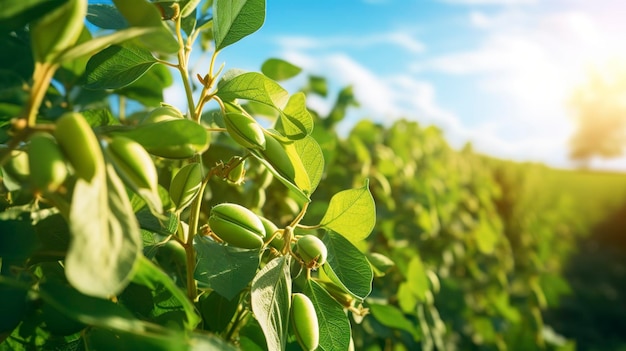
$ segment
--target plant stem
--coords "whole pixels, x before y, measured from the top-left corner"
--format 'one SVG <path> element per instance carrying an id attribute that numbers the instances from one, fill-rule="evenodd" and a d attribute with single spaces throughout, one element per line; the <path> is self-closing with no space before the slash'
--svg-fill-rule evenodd
<path id="1" fill-rule="evenodd" d="M 33 77 L 33 85 L 31 89 L 31 92 L 27 107 L 26 115 L 27 127 L 34 126 L 36 123 L 38 111 L 46 92 L 55 73 L 58 65 L 50 63 L 44 63 L 36 62 Z"/>
<path id="2" fill-rule="evenodd" d="M 126 100 L 124 96 L 123 95 L 119 95 L 119 118 L 120 122 L 124 123 L 126 116 L 125 117 Z"/>
<path id="3" fill-rule="evenodd" d="M 189 53 L 186 45 L 184 40 L 182 36 L 182 32 L 181 23 L 182 19 L 180 15 L 176 19 L 175 24 L 177 39 L 179 44 L 178 57 L 178 63 L 177 67 L 181 75 L 186 94 L 188 106 L 189 113 L 191 113 L 191 119 L 197 121 L 195 110 L 195 104 L 193 98 L 193 94 L 189 78 L 189 73 L 187 69 L 188 63 Z"/>
<path id="4" fill-rule="evenodd" d="M 9 158 L 12 151 L 18 147 L 22 141 L 26 140 L 32 132 L 32 128 L 36 125 L 38 111 L 45 96 L 47 90 L 59 65 L 52 63 L 46 63 L 36 62 L 33 74 L 33 84 L 30 91 L 30 96 L 23 114 L 16 119 L 17 122 L 13 124 L 15 128 L 16 125 L 20 126 L 15 130 L 15 134 L 8 143 L 7 148 L 0 151 L 0 165 L 4 164 Z"/>

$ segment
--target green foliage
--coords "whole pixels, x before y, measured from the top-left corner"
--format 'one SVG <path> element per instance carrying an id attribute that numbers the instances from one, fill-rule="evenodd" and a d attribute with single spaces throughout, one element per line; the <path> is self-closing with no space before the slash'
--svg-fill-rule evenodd
<path id="1" fill-rule="evenodd" d="M 84 14 L 85 1 L 45 2 L 32 0 L 12 4 L 0 16 L 1 40 L 15 56 L 2 55 L 0 117 L 1 198 L 0 203 L 0 349 L 23 350 L 34 349 L 281 350 L 315 346 L 318 336 L 289 326 L 292 296 L 309 297 L 318 319 L 319 350 L 388 350 L 568 349 L 572 344 L 544 325 L 544 310 L 557 306 L 570 287 L 562 275 L 563 263 L 573 250 L 573 238 L 601 217 L 589 204 L 560 197 L 572 178 L 539 166 L 499 161 L 475 154 L 469 146 L 460 151 L 449 148 L 438 129 L 399 119 L 387 126 L 361 121 L 344 137 L 333 129 L 357 103 L 350 86 L 339 91 L 330 114 L 323 116 L 307 107 L 308 94 L 329 95 L 326 79 L 311 75 L 302 91 L 290 93 L 277 82 L 300 75 L 301 69 L 281 59 L 268 59 L 261 69 L 263 73 L 215 70 L 218 53 L 258 30 L 265 20 L 265 0 L 168 1 L 120 0 L 111 5 L 91 4 Z M 211 52 L 211 66 L 192 84 L 189 69 L 192 48 Z M 172 83 L 178 74 L 188 104 L 174 107 L 163 103 L 163 89 Z M 38 135 L 61 149 L 51 160 L 31 139 Z M 50 187 L 51 164 L 64 170 Z M 104 31 L 84 27 L 85 19 Z M 613 188 L 604 197 L 624 195 Z"/>
<path id="2" fill-rule="evenodd" d="M 375 211 L 367 183 L 351 192 L 345 189 L 332 200 L 324 221 L 310 227 L 301 224 L 317 188 L 324 187 L 324 152 L 312 134 L 313 123 L 304 92 L 290 94 L 272 79 L 292 78 L 301 70 L 283 60 L 271 60 L 264 68 L 268 75 L 232 70 L 220 77 L 213 66 L 219 51 L 258 30 L 264 21 L 266 4 L 263 0 L 151 2 L 140 0 L 88 5 L 82 0 L 71 0 L 53 8 L 36 2 L 8 8 L 15 18 L 1 17 L 14 38 L 27 24 L 31 29 L 31 43 L 18 52 L 34 67 L 7 72 L 7 82 L 17 75 L 22 82 L 33 82 L 30 90 L 9 95 L 2 129 L 7 143 L 1 151 L 3 195 L 0 293 L 3 309 L 11 316 L 2 321 L 2 346 L 16 349 L 72 347 L 78 342 L 86 349 L 143 349 L 174 350 L 255 348 L 277 350 L 292 345 L 297 332 L 288 328 L 292 291 L 305 291 L 314 296 L 326 333 L 341 332 L 344 336 L 320 335 L 325 349 L 349 344 L 350 323 L 338 298 L 357 296 L 361 303 L 371 291 L 372 269 L 356 245 L 372 231 Z M 334 252 L 323 270 L 314 265 L 305 266 L 291 244 L 304 236 L 346 252 L 349 258 Z M 198 77 L 202 87 L 199 97 L 193 91 L 187 67 L 197 39 L 213 38 L 212 62 L 205 75 Z M 180 75 L 188 104 L 177 108 L 161 103 L 164 88 L 173 82 L 172 73 Z M 266 127 L 256 121 L 257 116 L 244 103 L 264 105 L 276 113 L 273 125 Z M 327 276 L 338 285 L 336 298 L 313 280 Z M 219 109 L 215 119 L 200 118 L 209 102 Z M 138 111 L 126 111 L 126 99 L 135 100 Z M 108 31 L 91 33 L 84 20 Z M 31 136 L 40 136 L 47 143 L 39 145 Z M 338 233 L 312 232 L 326 227 Z M 271 201 L 282 201 L 283 206 L 271 206 Z M 316 340 L 304 340 L 309 348 Z"/>

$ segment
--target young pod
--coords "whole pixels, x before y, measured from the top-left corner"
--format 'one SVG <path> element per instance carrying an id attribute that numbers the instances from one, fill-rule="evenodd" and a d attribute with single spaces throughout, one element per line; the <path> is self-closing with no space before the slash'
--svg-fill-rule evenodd
<path id="1" fill-rule="evenodd" d="M 230 245 L 237 247 L 248 249 L 253 249 L 260 248 L 264 243 L 264 239 L 266 235 L 265 229 L 261 220 L 255 213 L 240 205 L 230 203 L 218 204 L 212 208 L 208 222 L 210 228 L 213 233 Z"/>
<path id="2" fill-rule="evenodd" d="M 231 137 L 239 144 L 244 147 L 252 149 L 265 149 L 266 139 L 262 128 L 254 118 L 241 113 L 233 112 L 224 114 L 224 120 L 226 128 Z"/>
<path id="3" fill-rule="evenodd" d="M 260 151 L 261 156 L 267 161 L 278 174 L 289 181 L 293 181 L 295 178 L 295 169 L 289 157 L 282 144 L 277 139 L 270 135 L 266 136 L 266 142 L 265 149 Z"/>
<path id="4" fill-rule="evenodd" d="M 28 156 L 30 175 L 33 185 L 37 190 L 45 192 L 55 192 L 65 180 L 68 172 L 63 154 L 55 140 L 50 134 L 40 132 L 32 135 L 30 139 L 30 144 L 28 150 Z"/>
<path id="5" fill-rule="evenodd" d="M 121 136 L 114 136 L 105 149 L 106 154 L 120 176 L 124 180 L 134 189 L 141 188 L 149 189 L 152 191 L 157 191 L 158 179 L 158 175 L 155 166 L 151 157 L 141 145 L 131 139 Z"/>
<path id="6" fill-rule="evenodd" d="M 33 55 L 37 62 L 53 62 L 61 53 L 74 45 L 78 39 L 84 27 L 84 21 L 87 10 L 87 0 L 69 0 L 48 13 L 34 23 L 30 27 L 30 33 Z"/>
<path id="7" fill-rule="evenodd" d="M 303 260 L 306 267 L 311 269 L 318 268 L 326 262 L 327 254 L 327 249 L 324 243 L 320 239 L 313 235 L 305 235 L 297 240 L 296 245 L 296 252 L 299 257 Z"/>
<path id="8" fill-rule="evenodd" d="M 307 351 L 314 351 L 319 345 L 319 324 L 314 305 L 308 297 L 301 293 L 294 293 L 292 296 L 290 315 L 291 324 L 295 335 L 298 342 L 303 349 Z"/>
<path id="9" fill-rule="evenodd" d="M 203 178 L 202 173 L 202 166 L 198 163 L 192 163 L 184 166 L 176 173 L 171 182 L 169 192 L 172 201 L 176 207 L 176 211 L 180 212 L 190 205 L 194 198 L 197 196 L 200 189 Z"/>
<path id="10" fill-rule="evenodd" d="M 25 182 L 28 178 L 30 172 L 28 155 L 26 151 L 15 150 L 11 152 L 11 156 L 3 166 L 2 165 L 3 176 L 8 177 L 17 182 Z"/>
<path id="11" fill-rule="evenodd" d="M 156 108 L 151 111 L 145 118 L 142 122 L 142 124 L 156 123 L 169 120 L 178 119 L 183 119 L 184 117 L 181 111 L 173 106 L 169 105 L 163 105 Z"/>
<path id="12" fill-rule="evenodd" d="M 209 134 L 203 126 L 190 120 L 181 118 L 173 118 L 155 123 L 144 123 L 131 130 L 120 132 L 120 134 L 134 140 L 140 144 L 151 154 L 165 158 L 176 159 L 185 159 L 190 158 L 197 154 L 206 151 L 209 145 Z"/>
<path id="13" fill-rule="evenodd" d="M 79 113 L 70 112 L 63 115 L 57 120 L 54 134 L 58 143 L 74 169 L 76 176 L 84 179 L 90 182 L 98 172 L 103 171 L 104 165 L 104 160 L 98 139 L 84 117 Z"/>
<path id="14" fill-rule="evenodd" d="M 239 156 L 233 156 L 227 164 L 232 164 L 238 162 L 236 166 L 230 170 L 226 176 L 226 180 L 236 185 L 240 185 L 243 183 L 246 171 L 245 170 L 245 161 Z"/>

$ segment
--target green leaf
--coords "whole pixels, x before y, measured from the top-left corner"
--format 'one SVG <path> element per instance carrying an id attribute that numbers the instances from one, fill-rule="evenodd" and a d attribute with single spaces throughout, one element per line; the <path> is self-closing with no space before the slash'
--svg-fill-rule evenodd
<path id="1" fill-rule="evenodd" d="M 293 182 L 297 187 L 298 189 L 308 196 L 313 192 L 311 181 L 308 174 L 307 170 L 304 165 L 295 143 L 292 142 L 283 144 L 288 158 L 292 165 L 295 173 L 294 177 Z"/>
<path id="2" fill-rule="evenodd" d="M 123 351 L 144 350 L 165 351 L 188 350 L 187 341 L 183 335 L 175 334 L 168 332 L 161 334 L 155 331 L 139 333 L 130 333 L 123 330 L 112 330 L 97 328 L 91 328 L 85 335 L 83 341 L 84 345 L 87 350 L 110 350 Z"/>
<path id="3" fill-rule="evenodd" d="M 265 0 L 216 0 L 213 5 L 214 22 L 213 29 L 213 33 L 216 50 L 220 50 L 255 32 L 262 26 L 265 19 Z"/>
<path id="4" fill-rule="evenodd" d="M 252 282 L 251 299 L 252 310 L 262 329 L 266 339 L 268 350 L 284 350 L 288 336 L 289 314 L 291 299 L 291 281 L 288 257 L 278 257 L 269 262 L 256 276 Z"/>
<path id="5" fill-rule="evenodd" d="M 62 5 L 47 13 L 39 19 L 29 24 L 29 30 L 33 55 L 35 61 L 45 63 L 59 63 L 58 59 L 59 55 L 75 45 L 83 30 L 84 26 L 84 19 L 87 9 L 87 0 L 67 0 Z"/>
<path id="6" fill-rule="evenodd" d="M 324 169 L 324 157 L 321 149 L 316 140 L 309 136 L 302 139 L 297 140 L 292 144 L 307 175 L 308 176 L 310 193 L 313 193 L 321 180 Z M 288 147 L 287 149 L 288 155 L 292 156 Z M 296 162 L 293 159 L 292 162 Z"/>
<path id="7" fill-rule="evenodd" d="M 310 278 L 307 282 L 304 292 L 310 299 L 314 305 L 319 325 L 320 336 L 319 349 L 329 351 L 336 350 L 348 350 L 350 342 L 351 329 L 349 320 L 341 305 L 336 302 L 320 284 Z"/>
<path id="8" fill-rule="evenodd" d="M 260 250 L 244 250 L 219 244 L 209 239 L 198 237 L 194 246 L 197 252 L 197 265 L 194 274 L 195 279 L 211 288 L 224 297 L 230 300 L 246 287 L 254 277 L 260 261 Z"/>
<path id="9" fill-rule="evenodd" d="M 398 300 L 398 304 L 402 310 L 406 313 L 410 313 L 414 312 L 418 304 L 418 299 L 412 291 L 408 283 L 407 282 L 403 282 L 399 284 L 396 295 Z"/>
<path id="10" fill-rule="evenodd" d="M 184 0 L 182 1 L 181 2 L 181 11 L 180 15 L 184 18 L 188 17 L 189 16 L 195 11 L 197 7 L 200 2 L 200 0 Z"/>
<path id="11" fill-rule="evenodd" d="M 313 127 L 313 120 L 311 115 L 308 111 L 306 105 L 305 97 L 304 93 L 300 92 L 290 97 L 279 118 L 276 125 L 276 129 L 282 134 L 290 139 L 301 139 L 311 134 Z"/>
<path id="12" fill-rule="evenodd" d="M 203 318 L 204 324 L 204 329 L 217 333 L 221 333 L 225 331 L 236 314 L 240 304 L 240 299 L 238 298 L 230 300 L 215 292 L 207 293 L 201 295 L 198 303 L 200 312 Z"/>
<path id="13" fill-rule="evenodd" d="M 409 320 L 406 317 L 399 309 L 391 305 L 373 304 L 369 304 L 368 306 L 373 316 L 381 324 L 394 329 L 404 330 L 411 334 L 416 341 L 420 339 L 420 334 L 413 323 Z"/>
<path id="14" fill-rule="evenodd" d="M 66 2 L 66 0 L 32 0 L 10 1 L 2 1 L 2 11 L 0 11 L 0 35 L 4 35 L 5 32 L 18 29 L 30 22 L 38 19 Z"/>
<path id="15" fill-rule="evenodd" d="M 85 295 L 70 287 L 57 282 L 48 281 L 42 284 L 39 289 L 39 293 L 42 299 L 64 314 L 85 324 L 95 326 L 120 330 L 126 330 L 132 332 L 143 332 L 145 327 L 143 323 L 135 318 L 132 313 L 122 306 L 107 299 L 103 299 Z"/>
<path id="16" fill-rule="evenodd" d="M 367 258 L 373 268 L 374 272 L 377 277 L 385 275 L 395 264 L 390 258 L 384 255 L 375 252 L 367 253 Z"/>
<path id="17" fill-rule="evenodd" d="M 155 28 L 153 35 L 141 37 L 142 42 L 149 50 L 169 54 L 174 53 L 179 49 L 179 44 L 170 31 L 165 25 L 157 8 L 154 4 L 145 0 L 112 0 L 120 12 L 132 27 Z"/>
<path id="18" fill-rule="evenodd" d="M 405 286 L 403 289 L 406 289 L 404 296 L 404 298 L 410 299 L 414 303 L 415 300 L 421 301 L 425 301 L 426 293 L 429 289 L 429 281 L 421 259 L 417 253 L 416 253 L 411 260 L 407 268 Z M 406 306 L 410 306 L 412 303 L 406 303 Z M 401 305 L 402 307 L 402 300 Z"/>
<path id="19" fill-rule="evenodd" d="M 135 264 L 141 253 L 141 237 L 138 223 L 135 217 L 124 186 L 111 165 L 107 165 L 105 173 L 100 171 L 90 183 L 78 178 L 73 193 L 69 216 L 69 224 L 72 237 L 65 262 L 67 279 L 79 291 L 88 295 L 106 298 L 119 294 L 131 279 Z"/>
<path id="20" fill-rule="evenodd" d="M 321 226 L 339 233 L 352 242 L 355 243 L 367 237 L 370 233 L 375 225 L 376 217 L 375 204 L 368 187 L 368 181 L 366 180 L 365 185 L 361 188 L 345 190 L 335 194 L 331 199 L 327 210 L 320 223 Z"/>
<path id="21" fill-rule="evenodd" d="M 9 262 L 14 262 L 21 264 L 25 260 L 36 250 L 38 245 L 36 232 L 30 220 L 20 219 L 12 219 L 4 220 L 0 220 L 0 268 L 3 260 L 6 265 Z"/>
<path id="22" fill-rule="evenodd" d="M 222 351 L 237 351 L 238 349 L 217 336 L 200 333 L 195 333 L 187 335 L 170 331 L 166 329 L 151 330 L 143 333 L 130 333 L 119 330 L 115 331 L 97 328 L 93 328 L 86 333 L 83 339 L 87 350 L 105 350 L 128 351 L 142 350 L 161 351 L 178 351 L 182 350 L 189 351 L 217 350 Z"/>
<path id="23" fill-rule="evenodd" d="M 293 77 L 299 74 L 302 70 L 301 68 L 290 63 L 284 60 L 276 58 L 270 58 L 263 63 L 261 69 L 262 73 L 272 79 L 278 81 L 285 80 Z"/>
<path id="24" fill-rule="evenodd" d="M 319 76 L 308 76 L 309 79 L 307 87 L 307 91 L 311 91 L 309 92 L 319 95 L 323 97 L 326 97 L 328 92 L 328 84 L 326 78 Z"/>
<path id="25" fill-rule="evenodd" d="M 328 250 L 328 254 L 327 263 L 321 267 L 331 280 L 362 301 L 370 294 L 373 276 L 371 267 L 365 255 L 356 248 L 352 243 L 342 236 L 329 230 L 322 239 Z"/>
<path id="26" fill-rule="evenodd" d="M 102 108 L 98 109 L 85 110 L 81 112 L 91 127 L 98 127 L 114 125 L 119 125 L 120 123 L 112 114 L 108 108 Z"/>
<path id="27" fill-rule="evenodd" d="M 92 57 L 88 62 L 86 68 L 86 82 L 85 87 L 89 89 L 116 89 L 124 87 L 131 84 L 145 74 L 157 61 L 148 50 L 142 48 L 137 46 L 119 46 L 115 45 L 107 48 Z"/>
<path id="28" fill-rule="evenodd" d="M 152 291 L 157 290 L 158 286 L 162 286 L 166 290 L 174 297 L 184 310 L 186 319 L 185 324 L 187 330 L 192 330 L 202 321 L 195 311 L 195 307 L 187 297 L 185 292 L 178 287 L 166 274 L 149 260 L 145 256 L 141 255 L 139 260 L 138 260 L 135 274 L 133 278 L 133 282 L 139 284 L 149 287 Z"/>
<path id="29" fill-rule="evenodd" d="M 479 251 L 484 254 L 488 255 L 493 253 L 498 242 L 498 233 L 493 227 L 490 220 L 486 213 L 483 210 L 480 215 L 480 219 L 477 224 L 472 234 L 474 235 Z"/>
<path id="30" fill-rule="evenodd" d="M 86 65 L 90 57 L 85 55 L 74 60 L 63 62 L 55 74 L 54 80 L 57 80 L 65 87 L 66 91 L 72 90 L 76 86 L 82 83 L 83 76 L 85 71 Z M 88 42 L 93 38 L 88 29 L 85 26 L 75 45 L 79 45 Z"/>
<path id="31" fill-rule="evenodd" d="M 97 37 L 84 43 L 75 46 L 62 53 L 57 59 L 58 62 L 64 62 L 74 60 L 85 55 L 91 55 L 111 45 L 117 44 L 139 37 L 156 33 L 159 29 L 149 28 L 130 28 L 118 31 L 108 35 Z"/>
<path id="32" fill-rule="evenodd" d="M 258 102 L 278 109 L 282 109 L 287 104 L 289 95 L 287 91 L 274 81 L 259 73 L 253 72 L 249 72 L 230 77 L 226 76 L 223 80 L 219 82 L 217 96 L 227 103 L 236 99 L 243 99 Z"/>
<path id="33" fill-rule="evenodd" d="M 104 4 L 89 4 L 86 18 L 90 23 L 103 29 L 108 29 L 119 30 L 127 28 L 129 24 L 115 6 Z"/>
<path id="34" fill-rule="evenodd" d="M 164 98 L 163 95 L 163 90 L 172 84 L 173 80 L 171 73 L 168 68 L 163 65 L 155 65 L 136 81 L 129 85 L 117 91 L 118 95 L 123 95 L 139 102 L 146 106 L 159 107 Z"/>

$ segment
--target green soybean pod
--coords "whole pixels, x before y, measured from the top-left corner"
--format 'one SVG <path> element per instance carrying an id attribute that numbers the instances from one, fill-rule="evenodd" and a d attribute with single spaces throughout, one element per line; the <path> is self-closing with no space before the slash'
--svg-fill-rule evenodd
<path id="1" fill-rule="evenodd" d="M 294 293 L 292 296 L 290 315 L 291 324 L 295 335 L 298 342 L 303 349 L 307 351 L 314 351 L 319 345 L 319 324 L 314 305 L 308 297 L 301 293 Z"/>
<path id="2" fill-rule="evenodd" d="M 317 268 L 325 263 L 327 258 L 327 249 L 324 243 L 320 239 L 313 235 L 303 235 L 296 243 L 296 252 L 304 262 L 307 268 Z"/>
<path id="3" fill-rule="evenodd" d="M 74 45 L 78 39 L 84 27 L 84 21 L 87 10 L 87 0 L 68 0 L 30 25 L 30 33 L 32 48 L 34 59 L 38 62 L 52 62 L 56 60 L 61 53 Z"/>
<path id="4" fill-rule="evenodd" d="M 210 142 L 209 135 L 205 128 L 201 125 L 188 119 L 171 117 L 167 118 L 155 123 L 143 123 L 130 130 L 115 132 L 134 140 L 140 144 L 151 154 L 165 158 L 176 159 L 185 159 L 190 158 L 197 154 L 207 150 Z"/>
<path id="5" fill-rule="evenodd" d="M 54 134 L 58 143 L 74 169 L 77 176 L 90 182 L 97 173 L 104 170 L 104 158 L 97 137 L 81 113 L 71 112 L 63 115 L 57 120 Z"/>
<path id="6" fill-rule="evenodd" d="M 178 119 L 183 119 L 184 117 L 181 111 L 173 106 L 169 105 L 162 105 L 152 110 L 141 123 L 144 124 L 156 123 L 169 120 Z"/>
<path id="7" fill-rule="evenodd" d="M 5 177 L 9 177 L 15 181 L 20 182 L 24 182 L 28 179 L 30 172 L 28 155 L 27 152 L 19 150 L 15 150 L 11 152 L 10 158 L 7 161 L 2 167 L 3 172 Z"/>
<path id="8" fill-rule="evenodd" d="M 268 135 L 266 138 L 266 146 L 264 150 L 260 150 L 260 153 L 265 160 L 272 166 L 277 173 L 286 179 L 293 182 L 295 178 L 295 169 L 287 153 L 282 145 L 275 137 Z"/>
<path id="9" fill-rule="evenodd" d="M 53 137 L 47 133 L 39 132 L 31 135 L 28 151 L 28 157 L 31 181 L 36 189 L 43 192 L 55 192 L 66 179 L 68 172 L 63 154 Z"/>
<path id="10" fill-rule="evenodd" d="M 210 216 L 208 221 L 211 231 L 225 242 L 233 246 L 248 249 L 255 249 L 263 246 L 266 234 L 264 225 L 259 217 L 251 211 L 241 205 L 229 203 L 225 203 L 214 206 L 211 210 Z"/>
<path id="11" fill-rule="evenodd" d="M 203 178 L 202 173 L 202 166 L 198 163 L 191 163 L 184 166 L 176 173 L 171 182 L 169 192 L 172 201 L 176 207 L 176 211 L 179 212 L 183 210 L 190 205 L 194 198 L 197 196 L 200 189 Z"/>
<path id="12" fill-rule="evenodd" d="M 252 149 L 265 149 L 266 139 L 262 128 L 254 118 L 241 113 L 234 112 L 224 114 L 224 120 L 226 129 L 231 137 L 239 144 L 244 147 Z"/>
<path id="13" fill-rule="evenodd" d="M 114 136 L 105 149 L 108 159 L 112 162 L 118 173 L 122 178 L 132 185 L 133 188 L 146 188 L 157 192 L 158 179 L 158 175 L 153 161 L 151 157 L 141 145 L 131 139 L 121 136 Z"/>

